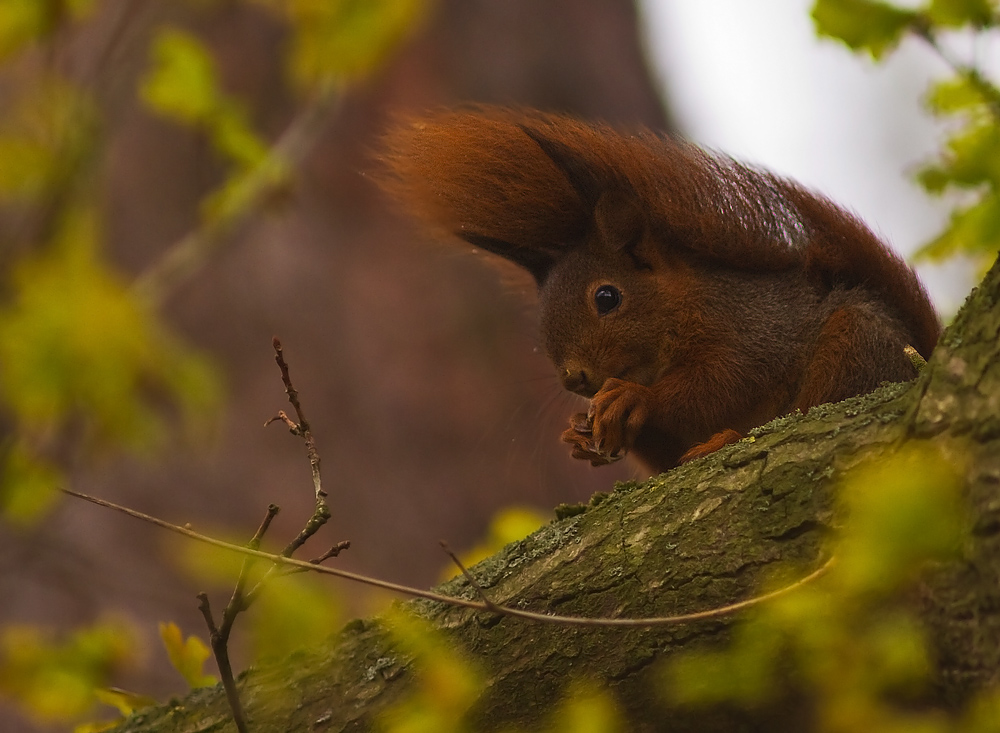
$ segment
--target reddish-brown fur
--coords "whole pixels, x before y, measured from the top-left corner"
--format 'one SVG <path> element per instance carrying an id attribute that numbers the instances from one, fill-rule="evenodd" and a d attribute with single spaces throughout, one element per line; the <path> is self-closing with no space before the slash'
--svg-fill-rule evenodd
<path id="1" fill-rule="evenodd" d="M 384 186 L 430 228 L 511 260 L 531 273 L 539 286 L 542 337 L 566 388 L 591 398 L 591 412 L 574 416 L 563 438 L 573 446 L 573 455 L 600 466 L 630 451 L 655 470 L 663 470 L 731 443 L 750 428 L 789 411 L 870 391 L 882 381 L 910 380 L 916 373 L 902 349 L 909 344 L 927 358 L 941 333 L 938 319 L 915 274 L 860 221 L 825 199 L 783 179 L 682 142 L 644 132 L 625 136 L 605 126 L 537 112 L 488 109 L 445 111 L 395 127 L 386 137 Z"/>

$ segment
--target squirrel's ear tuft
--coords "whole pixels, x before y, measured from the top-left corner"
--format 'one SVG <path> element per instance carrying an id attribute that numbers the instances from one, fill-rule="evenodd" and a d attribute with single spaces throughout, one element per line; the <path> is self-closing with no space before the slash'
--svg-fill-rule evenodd
<path id="1" fill-rule="evenodd" d="M 487 236 L 468 232 L 457 232 L 457 236 L 473 246 L 495 254 L 525 269 L 534 279 L 536 284 L 541 286 L 558 257 L 559 251 L 540 248 L 535 248 L 520 246 Z"/>
<path id="2" fill-rule="evenodd" d="M 536 143 L 539 147 L 563 173 L 585 206 L 591 210 L 596 204 L 601 194 L 604 184 L 597 172 L 570 144 L 562 142 L 558 137 L 552 134 L 547 135 L 539 129 L 528 124 L 522 123 L 518 125 L 523 132 Z"/>
<path id="3" fill-rule="evenodd" d="M 586 158 L 571 154 L 589 138 L 600 138 L 599 134 L 582 123 L 544 115 L 481 107 L 474 112 L 445 111 L 395 125 L 384 137 L 381 158 L 384 165 L 375 175 L 376 182 L 429 228 L 446 236 L 455 236 L 527 268 L 539 283 L 559 253 L 581 243 L 592 225 L 594 199 L 585 201 Z M 529 127 L 537 134 L 525 133 Z"/>
<path id="4" fill-rule="evenodd" d="M 594 221 L 597 233 L 604 244 L 616 250 L 633 250 L 640 241 L 647 227 L 646 217 L 639 201 L 632 192 L 617 188 L 603 192 L 594 208 Z"/>

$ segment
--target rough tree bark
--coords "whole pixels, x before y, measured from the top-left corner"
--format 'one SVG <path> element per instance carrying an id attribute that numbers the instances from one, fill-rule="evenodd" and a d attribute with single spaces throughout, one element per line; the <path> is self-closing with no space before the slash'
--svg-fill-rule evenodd
<path id="1" fill-rule="evenodd" d="M 911 441 L 931 441 L 963 454 L 970 527 L 963 558 L 927 574 L 911 601 L 928 630 L 936 660 L 934 695 L 938 704 L 955 705 L 998 680 L 1000 665 L 1000 264 L 970 298 L 920 378 L 911 384 L 885 386 L 871 395 L 813 409 L 806 415 L 780 419 L 759 430 L 753 442 L 743 442 L 641 484 L 624 484 L 582 514 L 553 523 L 473 569 L 494 601 L 529 609 L 590 616 L 670 615 L 721 606 L 753 595 L 770 569 L 780 562 L 815 568 L 825 536 L 835 521 L 834 497 L 838 477 L 873 449 Z M 421 601 L 410 604 L 483 666 L 489 681 L 474 710 L 479 730 L 537 722 L 572 677 L 589 676 L 607 684 L 626 709 L 632 730 L 803 730 L 803 721 L 788 706 L 746 713 L 729 710 L 686 712 L 665 709 L 655 685 L 656 661 L 693 644 L 724 641 L 735 617 L 654 630 L 569 628 L 506 618 Z M 410 687 L 409 658 L 394 647 L 379 619 L 353 620 L 335 637 L 278 665 L 248 671 L 240 681 L 253 728 L 270 731 L 366 731 L 378 713 L 400 699 Z M 221 689 L 210 689 L 131 719 L 122 731 L 230 730 L 229 712 Z M 472 590 L 463 579 L 443 585 L 443 592 L 473 597 Z"/>

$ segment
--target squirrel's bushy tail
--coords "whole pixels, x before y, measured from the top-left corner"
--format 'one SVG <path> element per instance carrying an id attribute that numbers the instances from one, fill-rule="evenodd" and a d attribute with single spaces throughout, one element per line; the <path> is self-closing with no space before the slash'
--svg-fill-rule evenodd
<path id="1" fill-rule="evenodd" d="M 382 157 L 387 169 L 377 182 L 426 225 L 437 231 L 461 238 L 486 237 L 521 247 L 549 249 L 566 245 L 583 236 L 592 213 L 563 173 L 517 123 L 523 116 L 499 110 L 484 112 L 443 111 L 398 124 L 385 135 Z"/>

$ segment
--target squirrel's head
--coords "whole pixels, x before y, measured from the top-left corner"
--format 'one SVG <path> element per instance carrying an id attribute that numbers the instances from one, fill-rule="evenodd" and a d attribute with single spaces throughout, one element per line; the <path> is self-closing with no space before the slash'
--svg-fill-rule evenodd
<path id="1" fill-rule="evenodd" d="M 601 194 L 594 208 L 592 226 L 582 242 L 555 259 L 539 284 L 541 333 L 547 353 L 552 360 L 565 389 L 591 398 L 608 378 L 615 377 L 646 385 L 654 383 L 668 364 L 671 346 L 676 336 L 670 305 L 680 293 L 672 293 L 685 279 L 680 261 L 668 261 L 655 245 L 644 211 L 629 192 L 610 190 Z"/>
<path id="2" fill-rule="evenodd" d="M 390 175 L 379 182 L 431 228 L 516 263 L 533 275 L 540 294 L 542 338 L 566 389 L 591 397 L 609 377 L 617 377 L 648 385 L 657 378 L 668 363 L 673 326 L 671 304 L 685 281 L 683 263 L 654 241 L 665 236 L 652 220 L 640 192 L 653 189 L 644 140 L 612 134 L 607 129 L 562 117 L 491 109 L 474 113 L 448 111 L 394 128 L 387 134 L 384 158 Z"/>

